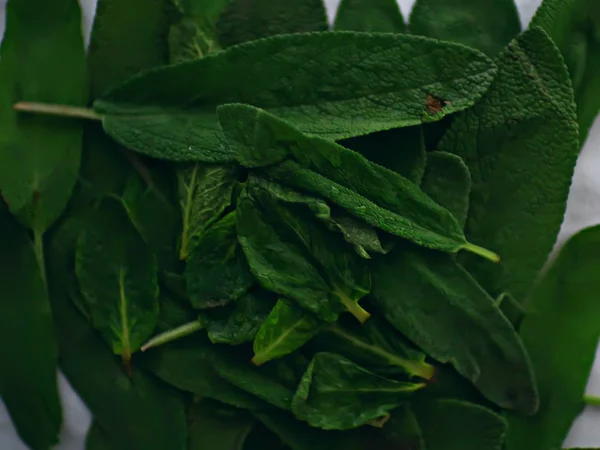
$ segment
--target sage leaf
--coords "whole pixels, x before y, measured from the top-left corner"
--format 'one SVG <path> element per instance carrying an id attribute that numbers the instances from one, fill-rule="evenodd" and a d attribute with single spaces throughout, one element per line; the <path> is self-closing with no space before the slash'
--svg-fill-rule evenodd
<path id="1" fill-rule="evenodd" d="M 76 183 L 81 159 L 82 127 L 80 122 L 41 115 L 23 116 L 12 108 L 15 101 L 44 102 L 84 106 L 87 100 L 86 88 L 85 54 L 80 26 L 81 14 L 78 2 L 74 0 L 58 0 L 52 4 L 37 0 L 12 1 L 6 8 L 6 31 L 3 38 L 0 53 L 0 190 L 11 212 L 25 225 L 34 231 L 37 240 L 41 240 L 41 236 L 58 218 L 65 208 Z M 54 59 L 57 54 L 61 55 L 61 61 Z"/>
<path id="2" fill-rule="evenodd" d="M 397 2 L 393 0 L 342 0 L 338 8 L 333 27 L 334 30 L 339 31 L 345 30 L 352 31 L 379 32 L 401 33 L 405 31 L 406 27 L 403 17 Z"/>
<path id="3" fill-rule="evenodd" d="M 354 246 L 355 251 L 361 256 L 366 259 L 371 259 L 369 252 L 385 254 L 389 251 L 380 240 L 377 231 L 369 225 L 347 214 L 333 213 L 329 222 L 329 228 L 337 229 L 343 236 L 346 241 Z"/>
<path id="4" fill-rule="evenodd" d="M 422 186 L 423 191 L 428 194 L 431 198 L 451 212 L 459 224 L 464 227 L 467 219 L 469 204 L 469 199 L 471 188 L 471 176 L 468 168 L 461 158 L 453 154 L 442 152 L 430 152 L 427 156 L 427 164 L 423 181 Z"/>
<path id="5" fill-rule="evenodd" d="M 302 130 L 329 139 L 341 139 L 397 127 L 408 126 L 441 119 L 447 115 L 470 107 L 487 89 L 495 73 L 495 67 L 488 58 L 476 51 L 457 45 L 404 35 L 339 32 L 326 32 L 276 36 L 233 47 L 198 60 L 149 71 L 132 79 L 94 103 L 97 111 L 104 115 L 103 126 L 105 131 L 124 146 L 157 158 L 183 161 L 232 162 L 234 158 L 224 140 L 214 113 L 215 107 L 221 103 L 241 101 L 266 109 L 295 124 Z M 427 107 L 428 99 L 433 96 L 446 100 L 445 106 L 434 111 Z M 443 55 L 444 60 L 451 62 L 440 67 L 434 55 Z M 376 47 L 381 50 L 375 57 L 370 50 Z M 302 82 L 288 83 L 291 77 Z M 423 59 L 422 54 L 431 54 L 431 58 Z M 339 107 L 342 102 L 345 106 L 342 112 Z"/>
<path id="6" fill-rule="evenodd" d="M 237 238 L 236 225 L 236 212 L 232 212 L 219 221 L 213 224 L 202 236 L 188 259 L 185 271 L 187 290 L 192 306 L 197 309 L 206 309 L 226 305 L 238 299 L 248 291 L 255 281 Z"/>
<path id="7" fill-rule="evenodd" d="M 569 240 L 561 250 L 557 258 L 536 286 L 525 308 L 527 312 L 520 328 L 520 334 L 531 357 L 540 391 L 540 412 L 534 417 L 523 417 L 511 414 L 507 416 L 509 427 L 507 438 L 507 449 L 512 450 L 538 448 L 560 448 L 573 422 L 584 407 L 583 399 L 589 375 L 591 371 L 600 334 L 600 325 L 596 319 L 599 307 L 595 295 L 600 280 L 596 275 L 597 251 L 600 245 L 600 227 L 596 226 L 581 231 Z"/>
<path id="8" fill-rule="evenodd" d="M 574 90 L 580 134 L 580 140 L 581 146 L 586 141 L 588 133 L 600 109 L 600 84 L 597 79 L 596 75 L 600 69 L 600 6 L 595 2 L 588 0 L 544 0 L 532 20 L 530 27 L 541 27 L 547 32 L 561 51 L 569 69 Z"/>
<path id="9" fill-rule="evenodd" d="M 309 32 L 326 31 L 329 27 L 325 6 L 322 0 L 230 0 L 217 22 L 217 26 L 219 42 L 225 47 L 280 34 L 303 33 Z"/>
<path id="10" fill-rule="evenodd" d="M 238 170 L 234 165 L 213 165 L 195 164 L 193 165 L 180 167 L 177 172 L 179 188 L 179 194 L 182 213 L 183 230 L 181 240 L 180 259 L 186 259 L 194 246 L 196 241 L 209 226 L 220 218 L 225 210 L 231 203 L 233 190 L 237 182 Z"/>
<path id="11" fill-rule="evenodd" d="M 458 372 L 473 383 L 484 396 L 501 407 L 531 413 L 536 411 L 538 404 L 537 392 L 531 365 L 521 340 L 509 322 L 502 314 L 492 298 L 481 288 L 469 274 L 448 255 L 423 250 L 406 248 L 373 260 L 373 285 L 371 300 L 393 326 L 430 356 L 442 363 L 451 363 Z"/>
<path id="12" fill-rule="evenodd" d="M 334 322 L 342 311 L 348 310 L 361 322 L 367 321 L 369 314 L 358 305 L 358 301 L 370 291 L 370 273 L 365 263 L 347 244 L 339 234 L 329 232 L 320 222 L 315 219 L 308 208 L 295 207 L 282 202 L 258 181 L 254 182 L 250 179 L 245 190 L 241 195 L 237 210 L 237 222 L 238 238 L 253 274 L 263 287 L 296 302 L 303 308 L 325 321 Z"/>
<path id="13" fill-rule="evenodd" d="M 158 321 L 158 289 L 156 260 L 131 223 L 120 203 L 108 199 L 99 206 L 89 227 L 82 232 L 77 241 L 76 260 L 76 271 L 80 286 L 94 325 L 102 335 L 115 354 L 121 355 L 126 365 L 133 354 L 152 334 Z"/>
<path id="14" fill-rule="evenodd" d="M 0 355 L 4 369 L 0 371 L 0 396 L 7 408 L 13 423 L 21 439 L 32 449 L 47 449 L 57 443 L 62 418 L 57 386 L 56 370 L 58 355 L 47 291 L 31 240 L 26 231 L 10 214 L 0 200 L 0 232 L 3 237 L 0 241 L 0 335 Z"/>
<path id="15" fill-rule="evenodd" d="M 331 353 L 318 353 L 313 359 L 302 379 L 292 402 L 292 411 L 296 417 L 314 427 L 331 430 L 351 429 L 388 415 L 388 411 L 407 401 L 411 393 L 423 387 L 423 384 L 394 381 L 377 375 L 364 369 L 345 358 Z"/>
<path id="16" fill-rule="evenodd" d="M 421 35 L 446 41 L 456 42 L 479 50 L 492 57 L 496 56 L 511 40 L 521 32 L 521 24 L 518 11 L 514 0 L 417 0 L 410 15 L 409 26 L 410 33 Z"/>
<path id="17" fill-rule="evenodd" d="M 440 143 L 438 149 L 456 154 L 468 165 L 472 179 L 469 214 L 466 230 L 467 239 L 475 244 L 492 248 L 502 256 L 501 265 L 491 265 L 467 256 L 464 261 L 465 268 L 494 296 L 506 291 L 520 299 L 525 299 L 553 247 L 564 216 L 565 208 L 579 146 L 573 94 L 561 54 L 545 32 L 539 28 L 533 28 L 514 40 L 498 58 L 499 74 L 485 97 L 469 111 L 454 120 L 453 124 Z"/>
<path id="18" fill-rule="evenodd" d="M 270 360 L 284 356 L 295 351 L 311 339 L 321 328 L 322 322 L 305 310 L 286 301 L 280 299 L 262 324 L 255 337 L 253 345 L 254 355 L 252 362 L 256 365 L 260 365 Z"/>
<path id="19" fill-rule="evenodd" d="M 413 403 L 413 406 L 427 450 L 501 450 L 507 428 L 507 423 L 503 418 L 489 409 L 478 405 L 451 399 L 442 399 L 434 401 Z"/>

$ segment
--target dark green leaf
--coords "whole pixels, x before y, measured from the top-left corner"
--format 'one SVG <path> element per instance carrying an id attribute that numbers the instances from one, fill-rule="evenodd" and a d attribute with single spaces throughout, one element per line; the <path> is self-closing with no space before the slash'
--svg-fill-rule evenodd
<path id="1" fill-rule="evenodd" d="M 330 232 L 305 208 L 280 201 L 266 186 L 254 178 L 249 180 L 247 187 L 241 196 L 237 211 L 238 238 L 248 260 L 252 272 L 262 286 L 296 302 L 306 310 L 327 321 L 334 322 L 342 311 L 347 310 L 364 322 L 370 315 L 358 305 L 358 301 L 370 291 L 370 273 L 365 263 L 347 244 L 339 234 Z"/>
<path id="2" fill-rule="evenodd" d="M 233 47 L 223 52 L 217 52 L 199 60 L 153 70 L 131 80 L 95 103 L 98 112 L 105 115 L 103 126 L 108 133 L 125 146 L 158 158 L 184 161 L 229 162 L 234 160 L 234 156 L 224 141 L 214 113 L 216 106 L 226 102 L 245 102 L 264 108 L 294 123 L 302 130 L 330 139 L 341 139 L 396 127 L 408 126 L 441 119 L 447 115 L 470 107 L 487 90 L 496 70 L 491 61 L 476 51 L 457 45 L 404 35 L 339 32 L 325 32 L 278 36 Z M 433 96 L 446 100 L 445 107 L 433 110 L 426 105 Z M 443 58 L 448 64 L 438 65 L 439 58 Z M 378 49 L 377 55 L 372 53 L 373 47 Z M 431 56 L 424 60 L 423 53 Z"/>
<path id="3" fill-rule="evenodd" d="M 398 408 L 393 410 L 390 418 L 385 424 L 383 428 L 383 433 L 387 441 L 394 444 L 400 450 L 426 450 L 425 444 L 419 424 L 415 415 L 410 405 L 403 405 Z"/>
<path id="4" fill-rule="evenodd" d="M 95 421 L 93 421 L 88 432 L 86 436 L 85 445 L 85 450 L 110 450 L 115 448 L 114 444 L 110 442 L 108 435 L 103 431 L 99 424 Z"/>
<path id="5" fill-rule="evenodd" d="M 236 212 L 232 212 L 219 221 L 213 224 L 200 238 L 188 259 L 185 274 L 188 294 L 193 307 L 199 309 L 207 309 L 225 305 L 236 300 L 246 293 L 255 282 L 241 247 L 238 242 L 236 227 Z"/>
<path id="6" fill-rule="evenodd" d="M 296 417 L 314 427 L 332 430 L 341 430 L 355 428 L 386 416 L 390 410 L 405 402 L 411 393 L 426 385 L 395 381 L 377 375 L 364 369 L 347 359 L 332 353 L 318 353 L 313 359 L 300 384 L 292 402 L 292 411 Z"/>
<path id="7" fill-rule="evenodd" d="M 486 408 L 477 405 L 450 399 L 444 399 L 428 402 L 417 402 L 413 406 L 427 450 L 501 450 L 507 427 L 506 421 L 500 416 Z M 536 447 L 526 446 L 530 450 Z"/>
<path id="8" fill-rule="evenodd" d="M 279 300 L 259 329 L 253 344 L 254 355 L 252 362 L 258 366 L 270 360 L 284 356 L 297 350 L 317 334 L 323 323 L 308 311 L 284 300 Z"/>
<path id="9" fill-rule="evenodd" d="M 223 13 L 217 23 L 219 42 L 226 47 L 258 39 L 280 34 L 301 33 L 327 30 L 329 26 L 325 7 L 322 0 L 230 0 Z"/>
<path id="10" fill-rule="evenodd" d="M 347 214 L 337 212 L 331 213 L 333 214 L 329 223 L 329 228 L 337 229 L 343 235 L 345 240 L 350 244 L 354 246 L 355 251 L 362 257 L 366 259 L 371 259 L 369 252 L 385 254 L 389 251 L 381 242 L 376 230 L 368 224 L 357 219 Z"/>
<path id="11" fill-rule="evenodd" d="M 516 300 L 513 296 L 508 293 L 502 293 L 496 300 L 496 302 L 505 316 L 511 323 L 516 330 L 519 330 L 522 321 L 525 315 L 525 311 L 521 303 Z"/>
<path id="12" fill-rule="evenodd" d="M 573 422 L 584 406 L 583 398 L 600 336 L 600 323 L 597 319 L 600 312 L 600 305 L 597 300 L 597 293 L 600 288 L 600 279 L 597 275 L 597 256 L 600 245 L 600 227 L 593 227 L 580 232 L 568 241 L 551 267 L 536 287 L 526 308 L 527 312 L 520 329 L 520 333 L 532 360 L 540 391 L 540 412 L 534 417 L 509 416 L 508 449 L 513 450 L 539 448 L 560 448 Z"/>
<path id="13" fill-rule="evenodd" d="M 530 363 L 520 338 L 489 295 L 481 288 L 469 274 L 448 255 L 416 249 L 407 248 L 398 250 L 374 260 L 372 300 L 389 322 L 430 356 L 443 363 L 450 362 L 459 373 L 469 380 L 489 399 L 502 407 L 533 414 L 537 408 L 537 393 Z"/>
<path id="14" fill-rule="evenodd" d="M 401 11 L 396 0 L 342 0 L 337 12 L 333 28 L 336 32 L 345 30 L 352 31 L 403 33 L 406 28 Z"/>
<path id="15" fill-rule="evenodd" d="M 121 204 L 113 200 L 105 200 L 94 212 L 93 218 L 77 240 L 76 263 L 76 271 L 80 286 L 94 325 L 100 332 L 115 354 L 121 355 L 125 362 L 130 360 L 131 356 L 152 334 L 158 321 L 158 290 L 156 260 L 132 225 Z"/>
<path id="16" fill-rule="evenodd" d="M 451 212 L 459 224 L 464 228 L 467 217 L 469 206 L 469 199 L 471 188 L 471 176 L 468 168 L 461 158 L 453 154 L 442 152 L 430 152 L 427 156 L 427 165 L 424 178 L 422 184 L 423 191 L 428 194 L 431 198 Z"/>
<path id="17" fill-rule="evenodd" d="M 417 0 L 410 15 L 409 30 L 412 33 L 442 40 L 456 42 L 479 50 L 493 57 L 499 53 L 521 30 L 521 25 L 517 8 L 513 0 Z"/>
<path id="18" fill-rule="evenodd" d="M 170 330 L 179 326 L 197 319 L 197 312 L 191 308 L 188 304 L 178 300 L 162 291 L 159 300 L 159 317 L 156 330 L 159 333 Z"/>
<path id="19" fill-rule="evenodd" d="M 494 297 L 507 290 L 518 299 L 525 299 L 553 247 L 564 216 L 565 208 L 579 146 L 572 90 L 561 55 L 545 32 L 535 27 L 514 40 L 498 60 L 500 71 L 490 90 L 476 106 L 455 119 L 438 148 L 459 155 L 470 169 L 472 186 L 466 232 L 468 241 L 494 249 L 503 258 L 500 265 L 487 264 L 471 257 L 465 260 L 465 266 Z"/>
<path id="20" fill-rule="evenodd" d="M 62 418 L 57 388 L 56 368 L 58 355 L 52 327 L 52 314 L 50 310 L 47 292 L 33 246 L 26 230 L 19 225 L 0 201 L 0 301 L 0 357 L 3 368 L 0 372 L 0 395 L 6 406 L 19 435 L 28 446 L 35 450 L 45 450 L 57 443 Z"/>

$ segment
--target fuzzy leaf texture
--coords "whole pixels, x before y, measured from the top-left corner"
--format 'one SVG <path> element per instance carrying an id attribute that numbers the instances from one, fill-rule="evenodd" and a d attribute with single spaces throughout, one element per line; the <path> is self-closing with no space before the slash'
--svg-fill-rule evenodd
<path id="1" fill-rule="evenodd" d="M 460 156 L 469 168 L 472 179 L 469 215 L 466 228 L 467 238 L 475 244 L 492 248 L 502 256 L 502 262 L 497 265 L 487 264 L 466 255 L 464 265 L 494 297 L 506 291 L 520 299 L 525 299 L 553 247 L 563 218 L 579 145 L 573 93 L 564 62 L 558 50 L 544 31 L 539 28 L 533 28 L 514 40 L 498 59 L 499 73 L 490 89 L 478 104 L 458 117 L 439 145 L 439 149 Z"/>
<path id="2" fill-rule="evenodd" d="M 342 0 L 338 8 L 333 27 L 337 31 L 354 31 L 377 32 L 401 33 L 405 31 L 406 27 L 403 16 L 396 0 Z"/>
<path id="3" fill-rule="evenodd" d="M 487 89 L 495 73 L 494 64 L 481 53 L 464 47 L 413 36 L 343 32 L 325 32 L 277 36 L 239 45 L 199 60 L 153 70 L 132 79 L 94 103 L 96 110 L 104 116 L 103 125 L 106 132 L 125 146 L 157 158 L 182 161 L 229 162 L 236 158 L 225 143 L 214 113 L 215 107 L 222 103 L 240 101 L 264 108 L 295 124 L 303 131 L 329 139 L 341 139 L 396 127 L 408 126 L 441 119 L 447 115 L 470 107 Z M 434 97 L 445 100 L 445 106 L 433 110 L 427 106 Z M 372 54 L 372 48 L 378 48 L 377 55 Z M 429 58 L 423 59 L 422 54 L 430 54 Z"/>

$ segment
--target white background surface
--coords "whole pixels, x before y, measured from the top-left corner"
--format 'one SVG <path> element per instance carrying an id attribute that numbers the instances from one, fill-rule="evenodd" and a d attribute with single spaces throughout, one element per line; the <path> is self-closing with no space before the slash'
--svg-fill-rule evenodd
<path id="1" fill-rule="evenodd" d="M 577 231 L 588 226 L 600 223 L 600 120 L 597 120 L 578 161 L 568 203 L 567 212 L 557 244 L 562 244 L 564 240 Z M 62 375 L 59 380 L 64 413 L 64 425 L 61 435 L 61 441 L 55 450 L 83 450 L 85 436 L 91 420 L 86 407 L 71 389 Z M 587 408 L 583 415 L 576 421 L 564 447 L 600 447 L 600 408 Z M 28 450 L 18 438 L 2 403 L 0 401 L 0 450 Z M 523 25 L 526 26 L 542 0 L 517 0 Z M 96 0 L 80 0 L 83 8 L 83 27 L 87 42 L 92 22 Z M 599 354 L 588 387 L 588 392 L 600 396 L 600 352 Z M 403 13 L 408 16 L 414 0 L 399 0 Z M 326 0 L 330 18 L 331 20 L 340 0 Z M 4 12 L 6 0 L 0 0 L 0 36 L 4 29 Z"/>

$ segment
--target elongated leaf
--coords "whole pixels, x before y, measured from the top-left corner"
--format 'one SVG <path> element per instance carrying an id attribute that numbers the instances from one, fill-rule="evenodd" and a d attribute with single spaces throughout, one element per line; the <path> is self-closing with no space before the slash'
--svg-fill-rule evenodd
<path id="1" fill-rule="evenodd" d="M 502 417 L 488 409 L 478 405 L 450 399 L 444 399 L 428 402 L 416 402 L 413 406 L 427 450 L 501 450 L 507 427 L 507 423 Z"/>
<path id="2" fill-rule="evenodd" d="M 252 360 L 254 364 L 259 365 L 271 360 L 294 352 L 319 332 L 322 322 L 309 312 L 284 300 L 279 300 L 258 331 L 253 344 L 254 356 Z"/>
<path id="3" fill-rule="evenodd" d="M 396 0 L 342 0 L 338 8 L 333 28 L 337 31 L 347 30 L 352 31 L 380 32 L 401 33 L 405 31 L 406 27 L 401 11 Z"/>
<path id="4" fill-rule="evenodd" d="M 334 322 L 342 311 L 348 310 L 363 323 L 370 315 L 358 305 L 358 301 L 370 291 L 370 274 L 365 262 L 352 249 L 339 234 L 328 232 L 323 225 L 312 216 L 309 208 L 287 204 L 278 200 L 268 187 L 250 179 L 238 205 L 237 218 L 238 238 L 250 265 L 251 271 L 262 286 L 296 302 L 303 308 L 324 320 Z"/>
<path id="5" fill-rule="evenodd" d="M 520 333 L 532 360 L 540 391 L 540 412 L 533 417 L 508 416 L 509 428 L 507 439 L 507 449 L 514 450 L 537 447 L 542 448 L 560 448 L 575 418 L 584 408 L 583 398 L 600 336 L 600 325 L 597 320 L 599 306 L 595 296 L 600 280 L 595 274 L 597 263 L 597 252 L 600 247 L 600 227 L 593 227 L 580 232 L 568 241 L 551 267 L 536 287 L 527 306 L 528 313 L 523 320 Z"/>
<path id="6" fill-rule="evenodd" d="M 592 0 L 544 0 L 531 22 L 530 27 L 542 27 L 550 36 L 562 52 L 569 69 L 574 88 L 580 134 L 580 141 L 582 146 L 586 139 L 590 128 L 600 109 L 600 83 L 596 75 L 600 70 L 600 5 Z"/>
<path id="7" fill-rule="evenodd" d="M 31 241 L 25 228 L 21 227 L 0 201 L 0 293 L 0 356 L 4 369 L 0 371 L 0 395 L 21 438 L 32 449 L 46 449 L 57 443 L 62 417 L 57 388 L 56 369 L 58 354 L 52 327 L 52 319 L 47 292 Z"/>
<path id="8" fill-rule="evenodd" d="M 456 42 L 479 50 L 493 57 L 497 55 L 521 30 L 521 25 L 517 8 L 513 0 L 418 0 L 413 7 L 409 23 L 409 31 L 412 33 L 442 40 Z"/>
<path id="9" fill-rule="evenodd" d="M 469 206 L 469 199 L 471 188 L 471 176 L 468 168 L 461 158 L 453 154 L 442 152 L 430 152 L 427 156 L 427 165 L 424 178 L 422 184 L 422 189 L 433 199 L 442 206 L 449 210 L 461 226 L 464 227 L 467 217 Z"/>
<path id="10" fill-rule="evenodd" d="M 133 353 L 150 337 L 158 321 L 158 298 L 157 269 L 155 258 L 133 227 L 121 205 L 115 201 L 107 200 L 101 204 L 95 212 L 94 219 L 78 238 L 76 258 L 76 273 L 94 325 L 100 332 L 115 354 L 120 355 L 127 362 Z"/>
<path id="11" fill-rule="evenodd" d="M 429 355 L 442 363 L 450 362 L 459 373 L 469 380 L 489 399 L 504 408 L 516 409 L 525 413 L 535 413 L 538 404 L 537 393 L 530 362 L 519 337 L 493 300 L 473 279 L 469 274 L 448 255 L 415 249 L 406 248 L 374 260 L 372 301 L 394 327 Z"/>
<path id="12" fill-rule="evenodd" d="M 470 257 L 465 260 L 465 266 L 494 297 L 507 290 L 518 299 L 525 299 L 554 244 L 564 215 L 567 197 L 579 148 L 573 93 L 561 55 L 545 32 L 537 27 L 528 31 L 512 42 L 506 51 L 498 58 L 499 74 L 484 99 L 473 108 L 456 119 L 439 146 L 439 150 L 455 153 L 468 165 L 472 178 L 469 215 L 466 230 L 467 238 L 475 244 L 492 248 L 502 256 L 501 265 L 484 264 Z"/>
<path id="13" fill-rule="evenodd" d="M 236 228 L 236 213 L 232 212 L 213 225 L 203 234 L 189 258 L 185 274 L 188 294 L 193 307 L 199 309 L 206 309 L 217 306 L 222 306 L 236 300 L 246 293 L 255 282 L 241 247 L 238 242 Z"/>
<path id="14" fill-rule="evenodd" d="M 219 42 L 226 47 L 258 39 L 280 34 L 312 32 L 328 30 L 329 26 L 323 0 L 229 0 L 229 4 L 224 10 L 217 23 Z"/>
<path id="15" fill-rule="evenodd" d="M 384 378 L 368 371 L 353 363 L 349 360 L 333 353 L 318 353 L 313 359 L 299 386 L 292 402 L 292 410 L 295 416 L 314 427 L 331 430 L 335 429 L 340 430 L 355 428 L 387 415 L 388 411 L 405 402 L 412 392 L 424 387 L 424 384 L 401 382 Z"/>
<path id="16" fill-rule="evenodd" d="M 40 236 L 59 217 L 68 202 L 76 182 L 81 160 L 82 129 L 81 123 L 69 120 L 19 114 L 12 109 L 14 101 L 45 102 L 84 106 L 87 100 L 86 96 L 85 55 L 81 30 L 81 15 L 77 0 L 58 0 L 52 3 L 36 0 L 11 1 L 6 10 L 6 28 L 0 52 L 0 190 L 10 210 L 24 224 Z M 57 53 L 61 55 L 60 61 L 56 59 Z"/>
<path id="17" fill-rule="evenodd" d="M 264 108 L 294 123 L 302 130 L 330 139 L 341 139 L 381 130 L 433 121 L 471 106 L 487 89 L 495 72 L 494 65 L 482 54 L 463 47 L 412 36 L 341 32 L 277 36 L 237 46 L 196 61 L 158 69 L 134 78 L 95 103 L 98 112 L 105 115 L 103 125 L 107 133 L 125 146 L 158 158 L 185 161 L 223 162 L 233 161 L 234 157 L 225 143 L 214 114 L 215 107 L 220 103 L 240 101 Z M 426 106 L 432 97 L 445 99 L 445 106 L 432 110 Z M 422 54 L 441 55 L 448 63 L 440 67 L 435 57 L 423 59 Z M 376 56 L 370 52 L 376 46 L 380 51 Z"/>

